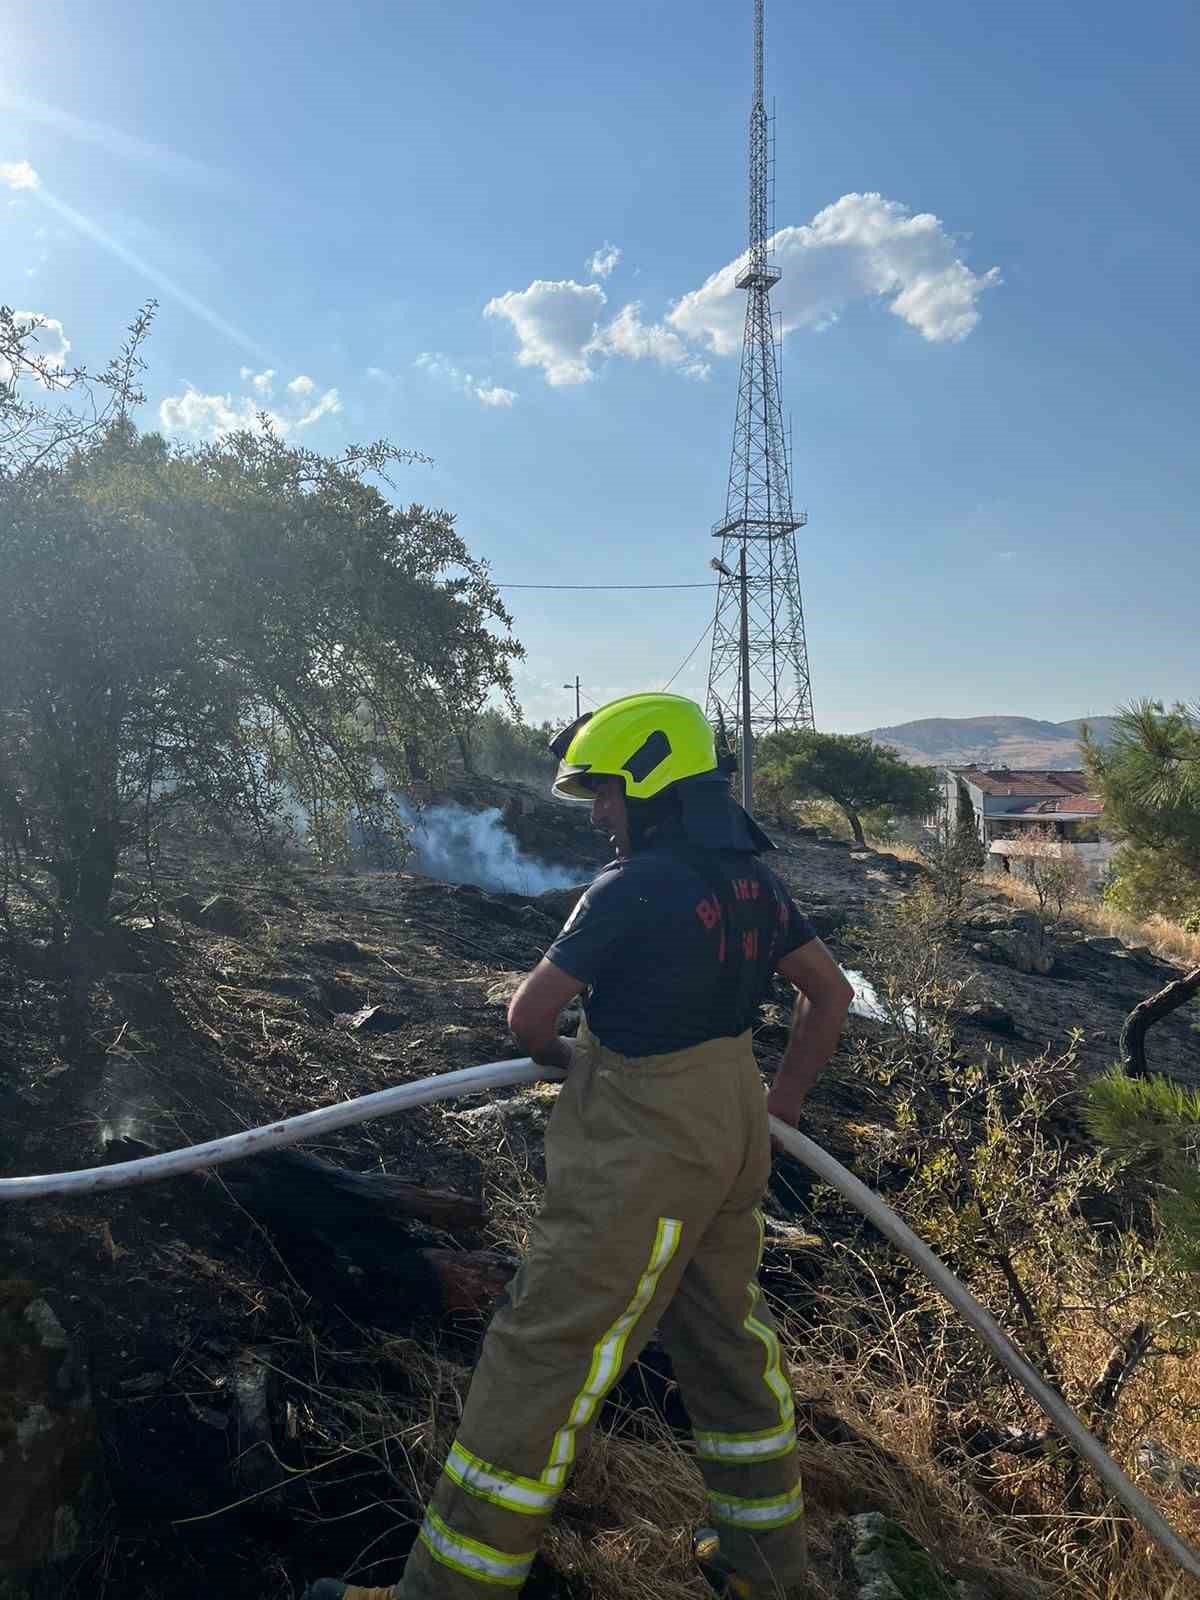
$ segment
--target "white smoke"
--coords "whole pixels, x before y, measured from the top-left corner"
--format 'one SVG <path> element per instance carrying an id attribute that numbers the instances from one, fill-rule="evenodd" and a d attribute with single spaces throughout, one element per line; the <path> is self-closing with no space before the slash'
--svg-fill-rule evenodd
<path id="1" fill-rule="evenodd" d="M 536 895 L 551 889 L 574 886 L 580 881 L 580 871 L 545 863 L 524 853 L 516 839 L 501 826 L 499 808 L 473 812 L 451 802 L 417 812 L 401 801 L 398 806 L 409 828 L 412 853 L 406 865 L 423 875 L 448 882 L 470 883 L 488 891 Z"/>

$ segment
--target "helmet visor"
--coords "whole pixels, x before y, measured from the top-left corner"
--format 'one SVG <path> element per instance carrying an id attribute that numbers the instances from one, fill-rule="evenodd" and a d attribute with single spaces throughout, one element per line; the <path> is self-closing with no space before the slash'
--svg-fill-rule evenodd
<path id="1" fill-rule="evenodd" d="M 552 785 L 552 795 L 559 799 L 590 804 L 594 798 L 597 775 L 592 774 L 587 766 L 560 763 L 557 773 Z"/>

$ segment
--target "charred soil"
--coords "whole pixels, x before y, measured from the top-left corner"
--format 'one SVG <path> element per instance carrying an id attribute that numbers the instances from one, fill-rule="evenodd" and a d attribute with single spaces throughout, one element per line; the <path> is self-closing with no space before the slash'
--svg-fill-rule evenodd
<path id="1" fill-rule="evenodd" d="M 2 1213 L 6 1276 L 36 1283 L 90 1359 L 111 1502 L 107 1525 L 70 1583 L 81 1593 L 194 1600 L 264 1600 L 296 1594 L 310 1577 L 353 1569 L 361 1582 L 389 1581 L 413 1538 L 423 1487 L 403 1425 L 381 1433 L 377 1418 L 438 1401 L 429 1366 L 470 1367 L 490 1293 L 504 1280 L 523 1231 L 511 1194 L 536 1195 L 549 1089 L 421 1109 L 346 1131 L 304 1148 L 327 1165 L 454 1193 L 482 1207 L 483 1223 L 449 1227 L 397 1213 L 350 1241 L 314 1197 L 302 1166 L 274 1170 L 270 1206 L 236 1168 L 81 1200 L 7 1204 Z M 121 881 L 116 922 L 90 982 L 84 1028 L 67 1026 L 71 982 L 45 950 L 14 945 L 0 951 L 0 1174 L 70 1170 L 197 1142 L 436 1073 L 513 1055 L 503 1001 L 550 943 L 573 902 L 569 891 L 531 897 L 432 881 L 404 871 L 323 872 L 300 861 L 268 872 L 210 846 L 175 842 L 149 878 L 131 867 Z M 966 930 L 961 955 L 977 974 L 973 1048 L 1003 1046 L 1032 1056 L 1082 1028 L 1081 1063 L 1090 1070 L 1111 1064 L 1125 1012 L 1170 975 L 1145 957 L 1057 934 L 1050 975 L 1023 974 L 978 955 L 979 935 Z M 905 861 L 816 838 L 788 837 L 776 863 L 836 954 L 857 966 L 849 934 L 875 899 L 900 896 L 920 873 Z M 583 819 L 518 787 L 479 783 L 454 798 L 469 806 L 497 806 L 525 850 L 578 866 L 581 882 L 602 859 Z M 767 1283 L 800 1305 L 819 1267 L 790 1233 L 804 1178 L 784 1168 L 775 1174 Z M 811 1129 L 851 1165 L 862 1155 L 864 1110 L 848 1071 L 835 1063 L 812 1100 Z M 664 1362 L 652 1350 L 609 1407 L 636 1435 L 639 1404 L 680 1422 Z M 1185 1073 L 1195 1064 L 1197 1035 L 1180 1015 L 1151 1036 L 1153 1065 Z M 439 1251 L 483 1262 L 479 1309 L 465 1311 L 438 1270 Z M 538 1564 L 531 1595 L 589 1595 L 588 1579 L 566 1561 Z M 766 1012 L 757 1043 L 767 1073 L 785 1040 L 787 998 L 781 991 Z M 580 1497 L 563 1505 L 580 1539 L 589 1538 L 588 1510 Z M 346 1397 L 370 1391 L 378 1402 L 369 1419 L 360 1407 Z"/>

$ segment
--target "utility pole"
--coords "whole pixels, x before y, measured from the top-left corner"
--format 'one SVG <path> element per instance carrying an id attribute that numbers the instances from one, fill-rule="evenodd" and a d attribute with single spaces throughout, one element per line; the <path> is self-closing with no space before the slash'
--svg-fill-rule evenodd
<path id="1" fill-rule="evenodd" d="M 748 587 L 745 543 L 741 547 L 737 579 L 740 591 L 740 631 L 739 650 L 740 672 L 740 710 L 739 765 L 741 776 L 742 805 L 748 813 L 753 814 L 752 795 L 753 740 L 750 704 Z M 719 559 L 711 557 L 709 565 L 719 574 L 732 580 L 736 575 Z"/>
<path id="2" fill-rule="evenodd" d="M 567 689 L 574 687 L 575 697 L 576 721 L 578 721 L 581 715 L 580 692 L 580 676 L 577 674 L 574 681 L 574 686 L 570 683 L 566 683 L 562 686 Z"/>
<path id="3" fill-rule="evenodd" d="M 741 779 L 743 808 L 753 815 L 752 778 L 753 738 L 751 715 L 747 566 L 746 545 L 743 540 L 740 551 L 740 663 L 742 712 L 741 721 Z"/>

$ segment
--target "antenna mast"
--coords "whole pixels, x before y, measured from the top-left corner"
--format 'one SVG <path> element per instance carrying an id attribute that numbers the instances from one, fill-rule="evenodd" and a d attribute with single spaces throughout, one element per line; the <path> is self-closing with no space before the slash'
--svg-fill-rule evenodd
<path id="1" fill-rule="evenodd" d="M 740 737 L 746 703 L 751 736 L 784 728 L 814 726 L 802 601 L 794 536 L 807 522 L 807 514 L 792 510 L 789 448 L 783 425 L 779 378 L 780 360 L 769 293 L 782 276 L 773 258 L 770 228 L 772 181 L 771 125 L 764 103 L 764 2 L 753 0 L 753 99 L 749 127 L 749 240 L 737 286 L 748 291 L 736 414 L 725 514 L 711 530 L 721 541 L 721 567 L 712 640 L 707 703 L 709 717 Z M 745 566 L 748 697 L 743 686 L 741 570 Z"/>

